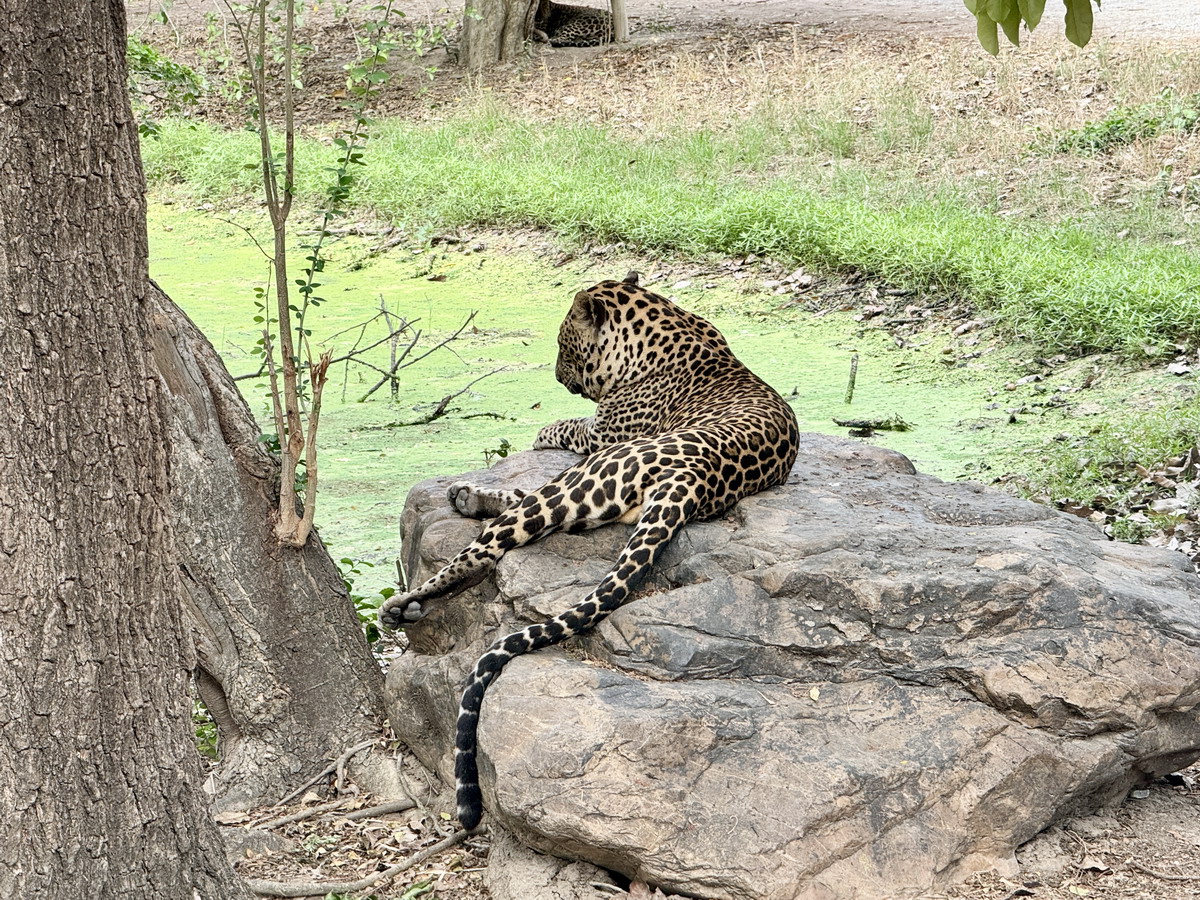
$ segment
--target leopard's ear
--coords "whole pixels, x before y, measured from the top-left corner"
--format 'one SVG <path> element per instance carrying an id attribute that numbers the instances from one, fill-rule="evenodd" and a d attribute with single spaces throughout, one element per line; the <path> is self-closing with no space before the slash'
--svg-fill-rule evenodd
<path id="1" fill-rule="evenodd" d="M 630 270 L 622 280 L 623 283 L 634 286 L 638 286 L 638 281 L 641 274 L 635 270 Z"/>
<path id="2" fill-rule="evenodd" d="M 575 318 L 592 326 L 598 330 L 608 318 L 607 309 L 602 299 L 594 296 L 587 291 L 579 291 L 574 298 L 571 313 Z"/>

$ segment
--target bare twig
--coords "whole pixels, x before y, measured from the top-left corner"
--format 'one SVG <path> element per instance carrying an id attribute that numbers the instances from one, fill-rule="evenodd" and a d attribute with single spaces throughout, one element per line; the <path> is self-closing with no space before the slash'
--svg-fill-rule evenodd
<path id="1" fill-rule="evenodd" d="M 394 374 L 398 365 L 399 336 L 395 331 L 392 321 L 393 317 L 382 294 L 379 296 L 380 306 L 380 313 L 385 319 L 387 326 L 394 334 L 389 343 L 390 372 Z M 398 380 L 393 377 L 390 381 L 389 388 L 393 402 L 397 401 L 399 385 Z M 409 327 L 407 320 L 401 319 L 402 327 Z"/>
<path id="2" fill-rule="evenodd" d="M 379 373 L 386 378 L 390 377 L 391 373 L 387 370 L 373 363 L 371 363 L 361 359 L 354 359 L 353 362 L 365 368 Z M 352 360 L 346 359 L 347 364 Z M 345 399 L 343 393 L 343 400 Z"/>
<path id="3" fill-rule="evenodd" d="M 844 401 L 848 405 L 852 403 L 855 388 L 859 359 L 859 354 L 855 351 L 851 357 L 848 383 Z"/>
<path id="4" fill-rule="evenodd" d="M 264 361 L 266 365 L 270 380 L 273 415 L 277 439 L 282 446 L 285 436 L 284 415 L 280 400 L 280 394 L 278 386 L 278 374 L 274 363 L 271 337 L 269 329 L 263 329 Z M 290 486 L 285 484 L 280 489 L 285 492 L 290 490 Z"/>
<path id="5" fill-rule="evenodd" d="M 405 362 L 415 343 L 415 339 L 398 358 L 390 373 L 373 386 L 360 398 L 359 402 L 364 402 L 380 387 L 390 379 L 395 378 L 395 372 L 419 362 L 437 350 L 445 346 L 457 338 L 473 320 L 478 311 L 472 311 L 463 323 L 455 332 L 412 360 Z"/>
<path id="6" fill-rule="evenodd" d="M 511 370 L 509 367 L 500 367 L 473 380 L 453 394 L 444 396 L 431 413 L 419 419 L 408 422 L 395 422 L 377 426 L 371 426 L 362 430 L 376 430 L 403 427 L 409 427 L 429 424 L 445 415 L 451 402 L 458 397 L 465 393 L 478 382 L 492 375 Z"/>
<path id="7" fill-rule="evenodd" d="M 344 817 L 353 821 L 405 811 L 418 807 L 413 799 L 405 798 L 350 812 Z"/>
<path id="8" fill-rule="evenodd" d="M 455 332 L 414 359 L 406 362 L 404 361 L 408 354 L 407 349 L 400 359 L 401 364 L 397 368 L 406 368 L 419 362 L 441 348 L 449 344 L 460 336 L 467 326 L 470 325 L 478 312 L 473 310 Z"/>
<path id="9" fill-rule="evenodd" d="M 371 739 L 353 746 L 344 752 L 339 758 L 323 769 L 316 775 L 298 788 L 287 795 L 274 805 L 282 806 L 301 794 L 323 778 L 336 772 L 340 764 L 344 766 L 354 755 L 372 746 L 376 743 L 375 739 Z"/>
<path id="10" fill-rule="evenodd" d="M 383 881 L 389 880 L 409 869 L 413 868 L 445 850 L 460 843 L 466 838 L 482 832 L 477 829 L 469 832 L 461 830 L 438 842 L 414 854 L 403 862 L 354 882 L 314 883 L 291 883 L 249 879 L 246 883 L 250 890 L 262 896 L 291 897 L 325 896 L 330 893 L 352 893 L 364 890 Z"/>
<path id="11" fill-rule="evenodd" d="M 408 328 L 409 323 L 405 322 L 401 327 L 391 332 L 382 338 L 364 347 L 354 349 L 340 356 L 331 358 L 331 365 L 348 360 L 366 353 L 384 343 L 395 338 L 404 333 Z"/>
<path id="12" fill-rule="evenodd" d="M 216 219 L 241 229 L 252 241 L 263 256 L 269 261 L 273 263 L 274 259 L 263 247 L 251 230 L 245 226 L 233 220 L 223 218 L 218 216 Z"/>
<path id="13" fill-rule="evenodd" d="M 322 338 L 322 342 L 328 342 L 348 332 L 368 326 L 377 319 L 382 318 L 388 318 L 384 313 L 380 312 L 373 315 L 370 319 L 348 327 Z M 404 326 L 410 325 L 420 320 L 415 319 L 410 322 L 402 317 L 398 316 L 392 316 L 399 319 L 403 324 L 400 328 L 401 331 L 408 329 Z"/>
<path id="14" fill-rule="evenodd" d="M 316 450 L 316 440 L 324 386 L 330 361 L 329 352 L 322 353 L 315 367 L 310 363 L 309 370 L 312 393 L 312 406 L 308 418 L 308 432 L 305 453 L 306 473 L 304 509 L 296 535 L 297 546 L 302 546 L 311 530 L 315 509 L 315 502 L 318 480 L 318 462 Z M 339 791 L 342 769 L 339 767 Z"/>
<path id="15" fill-rule="evenodd" d="M 233 376 L 233 380 L 236 382 L 261 377 L 266 371 L 267 364 L 265 358 L 257 371 L 237 376 Z"/>
<path id="16" fill-rule="evenodd" d="M 346 805 L 352 801 L 354 797 L 344 797 L 304 809 L 298 812 L 287 815 L 262 823 L 259 827 L 265 829 L 275 828 L 314 817 Z"/>
<path id="17" fill-rule="evenodd" d="M 1200 876 L 1188 875 L 1180 875 L 1165 873 L 1143 865 L 1133 860 L 1127 860 L 1126 864 L 1137 871 L 1168 882 L 1195 882 L 1200 880 Z"/>

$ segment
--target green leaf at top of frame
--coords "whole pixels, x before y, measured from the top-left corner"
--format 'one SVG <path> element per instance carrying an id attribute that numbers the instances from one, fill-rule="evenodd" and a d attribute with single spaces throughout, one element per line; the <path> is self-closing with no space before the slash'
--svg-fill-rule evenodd
<path id="1" fill-rule="evenodd" d="M 1093 21 L 1092 0 L 1063 0 L 1067 8 L 1065 19 L 1065 32 L 1068 39 L 1077 46 L 1082 47 L 1088 43 L 1092 35 Z"/>
<path id="2" fill-rule="evenodd" d="M 983 8 L 989 18 L 994 22 L 998 23 L 1009 16 L 1009 6 L 1015 6 L 1015 0 L 984 0 Z"/>
<path id="3" fill-rule="evenodd" d="M 1043 14 L 1045 5 L 1045 0 L 1018 0 L 1018 6 L 1021 18 L 1025 21 L 1026 28 L 1030 31 L 1037 27 Z"/>
<path id="4" fill-rule="evenodd" d="M 1005 16 L 997 20 L 1011 44 L 1019 47 L 1020 39 L 1020 33 L 1021 15 L 1016 0 L 1008 0 Z"/>
<path id="5" fill-rule="evenodd" d="M 999 54 L 999 42 L 996 24 L 982 9 L 976 14 L 977 22 L 977 37 L 984 49 L 994 56 Z"/>

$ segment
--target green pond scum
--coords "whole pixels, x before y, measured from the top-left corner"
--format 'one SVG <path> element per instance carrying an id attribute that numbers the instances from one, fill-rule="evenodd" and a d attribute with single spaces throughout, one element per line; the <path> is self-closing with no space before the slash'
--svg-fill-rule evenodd
<path id="1" fill-rule="evenodd" d="M 403 372 L 394 403 L 386 386 L 359 402 L 380 375 L 362 366 L 333 365 L 326 388 L 319 432 L 320 474 L 317 526 L 335 558 L 363 559 L 376 567 L 363 571 L 355 590 L 373 592 L 394 582 L 400 517 L 408 488 L 422 479 L 480 468 L 507 443 L 515 450 L 528 448 L 539 427 L 557 419 L 589 414 L 593 404 L 567 393 L 554 379 L 557 330 L 575 292 L 605 278 L 620 278 L 638 262 L 587 257 L 559 266 L 526 250 L 465 252 L 471 246 L 399 247 L 369 258 L 370 239 L 347 238 L 331 246 L 320 293 L 327 300 L 306 319 L 316 348 L 344 355 L 359 339 L 364 346 L 386 334 L 378 321 L 363 334 L 356 326 L 374 317 L 382 301 L 422 332 L 414 356 L 449 336 L 475 311 L 477 316 L 456 340 Z M 1044 393 L 1002 388 L 1020 378 L 1031 350 L 986 336 L 976 349 L 996 347 L 977 361 L 950 367 L 942 350 L 954 339 L 935 326 L 902 348 L 886 330 L 855 321 L 852 311 L 816 316 L 766 293 L 746 293 L 729 277 L 673 289 L 669 282 L 651 286 L 718 325 L 739 357 L 791 401 L 803 430 L 846 435 L 833 419 L 900 417 L 915 426 L 908 432 L 877 432 L 869 441 L 904 452 L 921 471 L 947 478 L 976 477 L 985 482 L 1004 472 L 1032 468 L 1031 454 L 1063 425 L 1063 412 L 1035 406 Z M 149 216 L 152 275 L 208 336 L 236 377 L 259 369 L 254 288 L 267 285 L 267 260 L 240 224 L 267 246 L 266 216 L 255 208 L 210 213 L 152 201 Z M 269 430 L 267 383 L 265 376 L 238 382 L 261 426 Z M 448 403 L 445 415 L 421 425 L 443 399 L 493 371 Z M 852 406 L 844 404 L 852 355 L 859 358 Z M 389 351 L 382 345 L 366 355 L 375 366 L 386 366 Z M 1088 398 L 1100 410 L 1104 395 L 1097 389 Z M 301 268 L 304 252 L 294 252 L 293 268 Z M 1007 410 L 1023 406 L 1014 421 Z"/>

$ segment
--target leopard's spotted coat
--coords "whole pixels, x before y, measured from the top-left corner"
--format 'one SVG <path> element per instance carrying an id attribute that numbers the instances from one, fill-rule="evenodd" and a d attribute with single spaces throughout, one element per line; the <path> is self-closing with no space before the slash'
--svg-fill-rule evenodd
<path id="1" fill-rule="evenodd" d="M 472 829 L 483 815 L 476 759 L 476 728 L 485 691 L 510 659 L 585 632 L 622 605 L 672 538 L 688 520 L 719 516 L 742 498 L 786 481 L 797 454 L 798 432 L 794 413 L 778 393 L 739 362 L 716 327 L 637 284 L 636 272 L 622 281 L 605 281 L 577 294 L 560 331 L 556 377 L 567 389 L 597 402 L 595 416 L 557 422 L 541 430 L 533 447 L 570 449 L 587 457 L 533 492 L 484 490 L 461 482 L 450 487 L 449 500 L 463 514 L 490 518 L 478 538 L 420 587 L 390 599 L 381 609 L 382 624 L 395 629 L 424 616 L 424 602 L 456 593 L 484 579 L 504 553 L 559 530 L 576 532 L 614 522 L 636 523 L 632 535 L 611 571 L 578 605 L 549 620 L 500 639 L 478 660 L 461 699 L 456 740 L 456 771 L 459 819 Z"/>
<path id="2" fill-rule="evenodd" d="M 534 35 L 554 47 L 591 47 L 613 42 L 613 21 L 610 11 L 603 9 L 558 3 L 551 0 L 540 0 L 535 16 L 534 25 Z"/>

